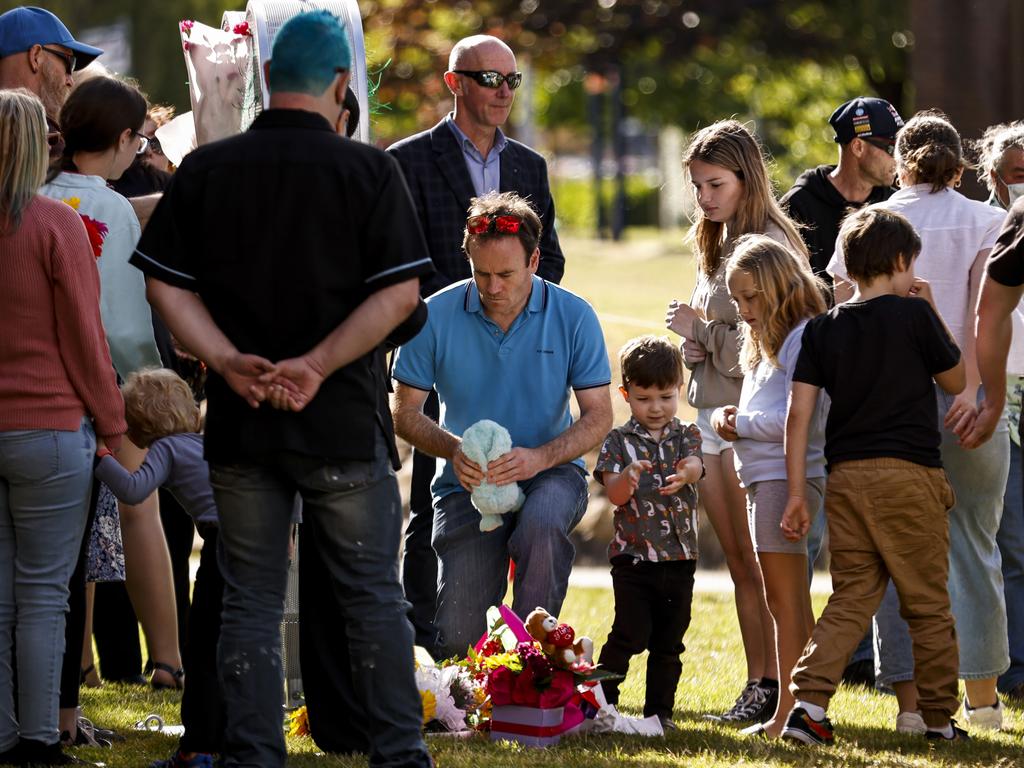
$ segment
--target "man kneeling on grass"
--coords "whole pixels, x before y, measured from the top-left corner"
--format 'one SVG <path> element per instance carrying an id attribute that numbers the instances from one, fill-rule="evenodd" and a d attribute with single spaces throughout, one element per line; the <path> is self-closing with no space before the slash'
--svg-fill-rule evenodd
<path id="1" fill-rule="evenodd" d="M 922 244 L 910 223 L 899 213 L 869 207 L 847 217 L 839 236 L 848 272 L 859 284 L 853 299 L 808 322 L 795 372 L 786 429 L 785 451 L 790 498 L 780 528 L 791 541 L 806 535 L 810 523 L 804 496 L 808 427 L 822 386 L 832 400 L 826 427 L 825 455 L 829 472 L 825 501 L 830 539 L 833 592 L 794 671 L 790 688 L 796 702 L 781 736 L 809 744 L 832 744 L 834 731 L 825 711 L 849 658 L 865 632 L 892 578 L 912 637 L 918 700 L 928 739 L 955 740 L 968 737 L 950 718 L 958 707 L 958 649 L 948 590 L 949 511 L 955 498 L 942 467 L 935 416 L 936 396 L 932 380 L 951 395 L 965 388 L 964 366 L 959 350 L 937 312 L 927 282 L 914 277 L 913 264 Z"/>

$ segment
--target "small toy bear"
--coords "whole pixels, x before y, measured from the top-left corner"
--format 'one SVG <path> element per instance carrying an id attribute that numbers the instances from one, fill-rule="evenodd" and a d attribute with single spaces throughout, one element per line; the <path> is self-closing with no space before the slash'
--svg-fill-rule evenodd
<path id="1" fill-rule="evenodd" d="M 574 630 L 568 624 L 561 624 L 543 608 L 538 607 L 526 617 L 525 626 L 528 633 L 541 644 L 541 649 L 556 667 L 567 669 L 581 662 L 592 664 L 593 654 L 593 642 L 589 637 L 583 636 L 576 640 Z"/>

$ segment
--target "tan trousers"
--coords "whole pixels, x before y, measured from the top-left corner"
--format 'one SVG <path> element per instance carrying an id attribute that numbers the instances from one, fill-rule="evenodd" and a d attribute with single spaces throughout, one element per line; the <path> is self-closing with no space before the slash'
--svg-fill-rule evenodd
<path id="1" fill-rule="evenodd" d="M 942 469 L 927 467 L 899 459 L 883 458 L 841 462 L 833 467 L 827 481 L 825 502 L 830 540 L 832 581 L 834 590 L 793 673 L 791 687 L 794 697 L 826 708 L 850 656 L 865 633 L 891 579 L 900 598 L 901 614 L 908 624 L 913 643 L 916 683 L 923 720 L 931 727 L 944 727 L 958 707 L 958 648 L 947 583 L 949 542 L 948 511 L 954 504 L 954 494 Z"/>

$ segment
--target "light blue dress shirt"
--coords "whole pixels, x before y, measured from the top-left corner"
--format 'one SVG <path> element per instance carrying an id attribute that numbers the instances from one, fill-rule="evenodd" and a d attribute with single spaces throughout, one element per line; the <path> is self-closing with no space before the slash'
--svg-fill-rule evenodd
<path id="1" fill-rule="evenodd" d="M 475 192 L 477 196 L 492 192 L 500 192 L 500 155 L 507 144 L 507 139 L 499 128 L 496 129 L 494 144 L 485 159 L 470 138 L 459 128 L 450 113 L 445 120 L 460 145 Z"/>

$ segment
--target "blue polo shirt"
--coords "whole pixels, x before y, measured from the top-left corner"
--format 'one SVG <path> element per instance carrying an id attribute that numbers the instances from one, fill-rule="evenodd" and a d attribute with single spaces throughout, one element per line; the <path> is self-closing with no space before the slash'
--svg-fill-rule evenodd
<path id="1" fill-rule="evenodd" d="M 485 315 L 474 279 L 467 279 L 454 284 L 428 298 L 428 322 L 417 336 L 398 350 L 393 375 L 398 382 L 422 390 L 438 390 L 441 427 L 458 436 L 480 419 L 490 419 L 508 428 L 514 446 L 533 448 L 545 444 L 564 432 L 573 422 L 569 407 L 571 391 L 610 385 L 611 371 L 601 328 L 593 308 L 584 299 L 535 275 L 528 304 L 505 333 Z M 447 461 L 440 460 L 432 487 L 435 500 L 462 489 Z M 584 468 L 582 458 L 573 462 Z"/>

